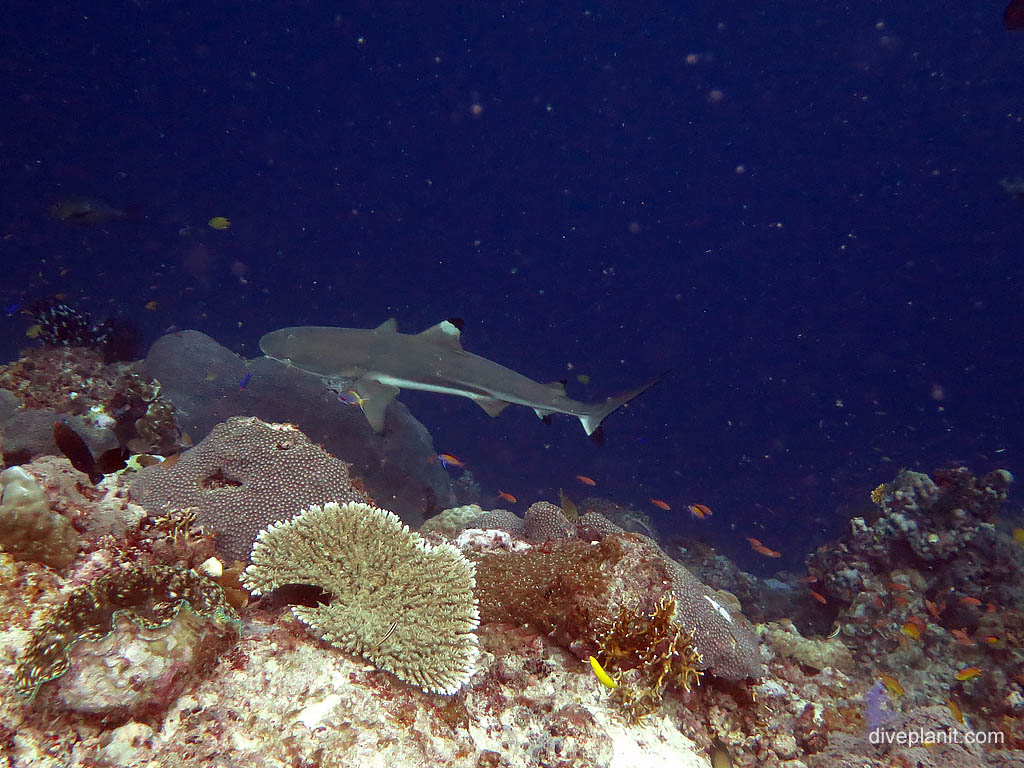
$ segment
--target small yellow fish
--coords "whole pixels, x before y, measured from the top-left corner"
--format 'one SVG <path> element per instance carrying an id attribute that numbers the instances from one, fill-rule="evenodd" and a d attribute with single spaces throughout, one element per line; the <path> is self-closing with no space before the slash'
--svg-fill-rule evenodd
<path id="1" fill-rule="evenodd" d="M 1024 546 L 1024 528 L 1014 528 L 1012 534 L 1015 541 L 1022 546 Z"/>
<path id="2" fill-rule="evenodd" d="M 982 675 L 982 670 L 974 666 L 966 667 L 956 672 L 955 677 L 956 681 L 967 681 L 972 680 Z"/>
<path id="3" fill-rule="evenodd" d="M 208 222 L 208 226 L 213 229 L 218 230 L 225 230 L 230 228 L 231 224 L 230 220 L 222 216 L 214 216 Z"/>
<path id="4" fill-rule="evenodd" d="M 592 668 L 599 681 L 607 687 L 611 689 L 614 689 L 618 687 L 618 683 L 608 675 L 599 662 L 595 657 L 590 656 L 589 661 Z"/>
<path id="5" fill-rule="evenodd" d="M 577 374 L 576 378 L 578 382 L 584 385 L 589 385 L 591 378 L 588 374 L 582 373 L 584 374 Z"/>
<path id="6" fill-rule="evenodd" d="M 965 722 L 962 710 L 955 700 L 949 697 L 946 701 L 947 706 L 951 714 L 956 721 L 962 724 Z"/>
<path id="7" fill-rule="evenodd" d="M 37 323 L 28 327 L 25 332 L 26 337 L 32 339 L 39 338 L 43 332 L 42 325 Z"/>
<path id="8" fill-rule="evenodd" d="M 159 306 L 158 302 L 155 300 L 151 300 L 144 305 L 144 308 L 148 311 L 156 311 Z"/>
<path id="9" fill-rule="evenodd" d="M 559 489 L 560 506 L 566 518 L 572 521 L 576 521 L 579 519 L 579 515 L 577 507 L 574 502 L 572 502 L 562 489 Z"/>
<path id="10" fill-rule="evenodd" d="M 917 624 L 908 621 L 901 628 L 901 632 L 912 639 L 918 641 L 921 639 L 921 631 Z"/>
<path id="11" fill-rule="evenodd" d="M 894 677 L 885 673 L 879 673 L 878 678 L 889 691 L 896 696 L 902 696 L 905 692 L 905 690 L 898 680 Z"/>

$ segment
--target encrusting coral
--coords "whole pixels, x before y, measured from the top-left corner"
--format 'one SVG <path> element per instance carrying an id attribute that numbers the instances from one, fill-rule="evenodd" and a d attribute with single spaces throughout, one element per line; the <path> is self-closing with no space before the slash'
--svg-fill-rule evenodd
<path id="1" fill-rule="evenodd" d="M 431 693 L 453 694 L 472 676 L 479 651 L 475 630 L 480 621 L 474 591 L 474 566 L 450 544 L 430 545 L 391 512 L 360 503 L 313 505 L 288 522 L 274 524 L 259 533 L 242 584 L 256 595 L 265 594 L 286 585 L 311 585 L 328 594 L 327 604 L 291 606 L 293 614 L 327 642 Z"/>
<path id="2" fill-rule="evenodd" d="M 79 547 L 79 537 L 69 520 L 58 512 L 52 510 L 46 494 L 34 477 L 20 467 L 11 467 L 0 473 L 0 484 L 3 490 L 0 499 L 0 547 L 19 560 L 35 560 L 56 569 L 64 568 L 74 560 Z"/>
<path id="3" fill-rule="evenodd" d="M 144 694 L 165 697 L 165 704 L 175 698 L 167 692 L 180 687 L 190 662 L 199 655 L 197 639 L 217 635 L 213 644 L 218 651 L 233 643 L 238 633 L 238 617 L 218 585 L 194 571 L 170 566 L 129 567 L 106 574 L 70 593 L 64 603 L 50 610 L 36 626 L 17 666 L 15 674 L 16 692 L 32 700 L 43 685 L 57 680 L 74 668 L 78 681 L 60 696 L 64 706 L 97 713 L 129 705 L 126 683 L 119 679 L 123 671 L 139 666 L 137 653 L 128 655 L 114 647 L 86 648 L 107 639 L 114 632 L 140 637 L 146 650 L 158 656 L 161 648 L 169 655 L 176 650 L 167 636 L 146 635 L 135 630 L 157 630 L 172 625 L 185 615 L 190 618 L 182 624 L 189 641 L 177 644 L 193 646 L 174 658 L 172 665 L 163 665 L 147 678 L 149 689 Z M 131 690 L 132 695 L 139 696 L 140 690 Z"/>

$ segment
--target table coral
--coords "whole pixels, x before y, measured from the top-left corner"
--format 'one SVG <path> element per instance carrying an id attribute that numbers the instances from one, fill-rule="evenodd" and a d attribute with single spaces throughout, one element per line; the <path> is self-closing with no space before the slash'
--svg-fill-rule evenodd
<path id="1" fill-rule="evenodd" d="M 132 498 L 155 515 L 168 508 L 197 508 L 199 522 L 216 532 L 219 550 L 229 559 L 245 560 L 259 531 L 273 523 L 288 519 L 310 505 L 330 502 L 367 501 L 366 494 L 354 487 L 347 464 L 330 455 L 292 425 L 267 423 L 255 418 L 233 417 L 214 428 L 204 440 L 184 453 L 172 467 L 160 464 L 143 469 L 129 487 Z"/>
<path id="2" fill-rule="evenodd" d="M 359 503 L 327 504 L 322 507 L 314 505 L 289 522 L 279 523 L 260 532 L 242 583 L 255 594 L 264 594 L 286 585 L 312 585 L 329 595 L 327 604 L 292 606 L 292 613 L 323 639 L 348 653 L 359 655 L 371 663 L 428 692 L 454 694 L 472 676 L 479 648 L 474 633 L 479 618 L 474 592 L 474 566 L 450 544 L 429 545 L 391 512 Z"/>

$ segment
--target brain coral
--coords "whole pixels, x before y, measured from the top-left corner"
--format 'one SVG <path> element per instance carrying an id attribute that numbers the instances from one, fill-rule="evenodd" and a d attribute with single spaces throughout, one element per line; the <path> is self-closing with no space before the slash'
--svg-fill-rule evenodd
<path id="1" fill-rule="evenodd" d="M 242 561 L 246 558 L 259 531 L 272 523 L 288 519 L 310 504 L 332 501 L 367 501 L 366 495 L 351 484 L 347 464 L 328 454 L 292 425 L 267 423 L 252 417 L 233 417 L 215 427 L 203 441 L 182 454 L 173 466 L 155 465 L 140 472 L 130 488 L 131 498 L 155 515 L 168 508 L 197 508 L 199 523 L 216 532 L 219 551 L 229 558 Z"/>
<path id="2" fill-rule="evenodd" d="M 472 676 L 479 649 L 475 631 L 479 618 L 474 591 L 474 566 L 450 544 L 431 546 L 390 512 L 359 503 L 325 504 L 322 508 L 315 505 L 288 522 L 278 523 L 260 532 L 252 552 L 251 563 L 244 572 L 243 584 L 255 594 L 264 594 L 285 585 L 313 585 L 331 596 L 325 605 L 292 605 L 294 615 L 328 642 L 430 693 L 453 694 Z"/>

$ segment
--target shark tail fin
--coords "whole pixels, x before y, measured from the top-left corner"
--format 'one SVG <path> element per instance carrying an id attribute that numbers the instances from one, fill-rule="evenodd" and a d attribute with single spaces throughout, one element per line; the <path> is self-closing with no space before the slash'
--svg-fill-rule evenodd
<path id="1" fill-rule="evenodd" d="M 579 418 L 587 435 L 592 436 L 600 427 L 602 422 L 607 416 L 650 388 L 669 374 L 668 370 L 641 385 L 618 395 L 612 396 L 601 402 L 591 405 L 588 413 L 580 414 Z"/>

